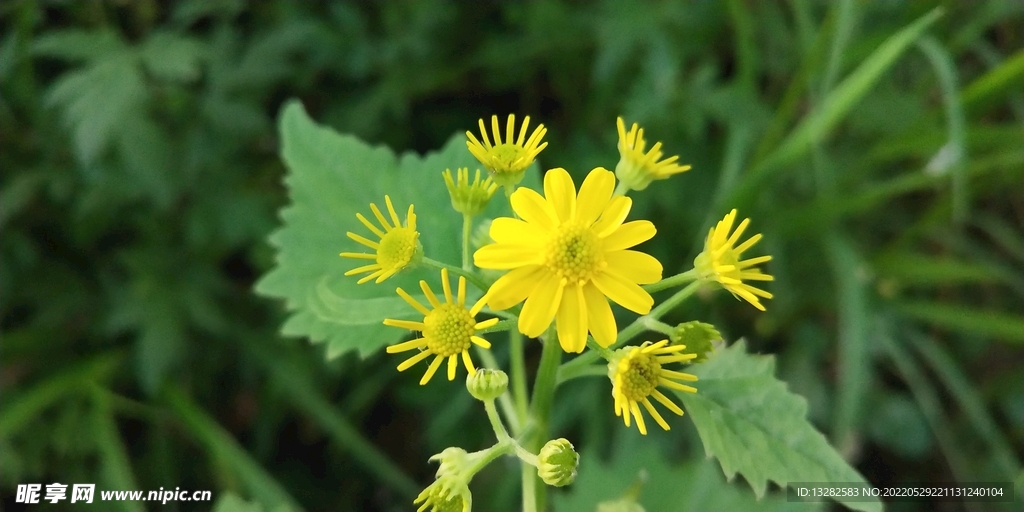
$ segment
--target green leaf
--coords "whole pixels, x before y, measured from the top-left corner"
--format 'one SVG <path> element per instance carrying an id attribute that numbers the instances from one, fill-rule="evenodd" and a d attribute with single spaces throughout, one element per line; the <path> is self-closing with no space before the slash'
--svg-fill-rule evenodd
<path id="1" fill-rule="evenodd" d="M 31 51 L 32 55 L 57 58 L 73 61 L 88 61 L 101 58 L 124 49 L 125 45 L 114 31 L 105 29 L 94 30 L 70 29 L 68 30 L 51 31 L 41 35 L 32 42 Z"/>
<path id="2" fill-rule="evenodd" d="M 932 325 L 950 330 L 984 336 L 1018 344 L 1024 343 L 1024 316 L 994 311 L 980 310 L 960 305 L 956 305 L 934 302 L 904 302 L 893 305 L 894 309 L 905 316 L 928 323 Z"/>
<path id="3" fill-rule="evenodd" d="M 119 129 L 127 118 L 143 115 L 148 94 L 134 54 L 126 51 L 111 54 L 82 69 L 66 73 L 50 88 L 46 100 L 47 104 L 62 107 L 63 120 L 73 131 L 73 137 L 79 161 L 91 164 L 106 148 L 112 137 Z"/>
<path id="4" fill-rule="evenodd" d="M 394 293 L 398 285 L 409 292 L 419 290 L 418 280 L 425 279 L 436 291 L 441 289 L 439 272 L 423 268 L 404 272 L 379 285 L 372 282 L 357 286 L 357 278 L 344 276 L 345 272 L 362 264 L 357 261 L 338 257 L 341 251 L 367 252 L 365 248 L 346 237 L 347 231 L 370 235 L 355 217 L 357 212 L 370 215 L 369 202 L 382 206 L 387 193 L 403 217 L 410 203 L 415 204 L 420 239 L 427 257 L 454 265 L 461 261 L 460 240 L 462 218 L 450 207 L 450 199 L 440 174 L 447 168 L 468 167 L 475 170 L 479 165 L 467 150 L 464 135 L 454 136 L 439 153 L 431 153 L 423 157 L 409 153 L 398 158 L 385 147 L 372 147 L 355 138 L 315 124 L 297 101 L 285 105 L 279 122 L 282 144 L 282 157 L 289 171 L 285 180 L 292 203 L 280 212 L 285 225 L 271 236 L 270 243 L 278 249 L 277 266 L 256 285 L 257 293 L 286 300 L 286 306 L 292 313 L 282 330 L 285 335 L 310 337 L 314 342 L 326 342 L 328 359 L 356 349 L 363 357 L 408 335 L 407 331 L 381 325 L 384 318 L 415 318 L 418 314 Z M 498 194 L 482 217 L 492 217 L 507 210 L 506 203 Z"/>
<path id="5" fill-rule="evenodd" d="M 662 455 L 663 449 L 651 439 L 634 436 L 621 436 L 611 460 L 603 462 L 597 452 L 584 453 L 581 457 L 577 480 L 567 488 L 567 493 L 554 495 L 554 510 L 561 512 L 594 512 L 598 504 L 633 497 L 648 512 L 690 512 L 740 510 L 754 512 L 812 511 L 820 509 L 819 504 L 787 502 L 784 496 L 772 495 L 759 500 L 748 490 L 727 482 L 710 462 L 702 460 L 689 460 L 680 465 L 670 465 Z"/>
<path id="6" fill-rule="evenodd" d="M 141 57 L 148 70 L 156 77 L 163 80 L 186 82 L 198 79 L 200 72 L 199 64 L 204 52 L 203 46 L 199 41 L 176 34 L 167 32 L 156 32 L 149 37 L 141 47 Z"/>
<path id="7" fill-rule="evenodd" d="M 821 434 L 808 422 L 806 400 L 788 390 L 785 383 L 774 378 L 775 362 L 774 357 L 747 354 L 745 342 L 740 341 L 729 347 L 718 351 L 705 362 L 691 366 L 689 371 L 699 377 L 697 394 L 678 393 L 699 432 L 707 455 L 718 459 L 727 478 L 732 479 L 737 472 L 743 475 L 759 497 L 764 495 L 769 480 L 786 487 L 790 482 L 865 482 L 864 478 L 843 459 Z M 865 511 L 882 511 L 881 502 L 842 502 L 849 508 Z"/>
<path id="8" fill-rule="evenodd" d="M 879 275 L 896 281 L 901 284 L 916 285 L 941 285 L 965 283 L 992 283 L 1000 281 L 1001 273 L 989 266 L 946 256 L 931 256 L 908 251 L 892 251 L 875 258 L 874 266 Z"/>

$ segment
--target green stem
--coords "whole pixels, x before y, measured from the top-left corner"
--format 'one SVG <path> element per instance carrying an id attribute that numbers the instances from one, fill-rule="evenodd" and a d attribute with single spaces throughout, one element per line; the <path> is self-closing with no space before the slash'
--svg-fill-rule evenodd
<path id="1" fill-rule="evenodd" d="M 507 419 L 513 432 L 518 435 L 522 426 L 522 421 L 516 411 L 509 393 L 505 392 L 497 399 Z M 494 356 L 489 350 L 476 346 L 477 353 L 486 368 L 498 370 L 500 368 Z"/>
<path id="2" fill-rule="evenodd" d="M 630 189 L 624 180 L 620 180 L 617 185 L 613 193 L 613 197 L 624 196 L 628 193 Z"/>
<path id="3" fill-rule="evenodd" d="M 489 420 L 497 438 L 500 443 L 511 441 L 511 437 L 503 424 L 495 406 L 494 400 L 485 400 L 484 403 L 485 409 Z"/>
<path id="4" fill-rule="evenodd" d="M 675 328 L 670 325 L 655 319 L 648 317 L 645 322 L 648 329 L 670 336 L 674 334 Z"/>
<path id="5" fill-rule="evenodd" d="M 489 287 L 476 273 L 451 265 L 431 259 L 432 258 L 423 257 L 421 261 L 424 265 L 430 266 L 439 269 L 446 269 L 450 272 L 466 278 L 471 283 L 485 294 Z"/>
<path id="6" fill-rule="evenodd" d="M 557 338 L 556 332 L 552 323 L 543 339 L 543 348 L 533 392 L 531 407 L 531 421 L 535 427 L 530 437 L 526 441 L 526 448 L 532 452 L 538 452 L 543 445 L 548 434 L 550 414 L 557 383 L 557 376 L 562 357 L 562 350 Z M 536 485 L 537 474 L 531 473 L 533 491 L 532 496 L 527 495 L 527 480 L 524 472 L 524 511 L 532 499 L 538 510 L 543 511 L 545 500 L 545 487 Z"/>
<path id="7" fill-rule="evenodd" d="M 537 512 L 536 489 L 537 491 L 537 478 L 536 468 L 521 462 L 521 471 L 523 502 L 523 512 Z"/>
<path id="8" fill-rule="evenodd" d="M 565 382 L 581 377 L 596 376 L 608 376 L 608 369 L 607 365 L 599 364 L 587 366 L 578 366 L 575 368 L 568 368 L 564 366 L 559 370 L 557 378 L 557 384 L 560 385 Z"/>
<path id="9" fill-rule="evenodd" d="M 477 335 L 486 334 L 496 332 L 508 331 L 514 329 L 517 324 L 517 320 L 503 320 L 490 327 L 477 331 L 476 332 Z"/>
<path id="10" fill-rule="evenodd" d="M 528 413 L 528 401 L 525 364 L 524 347 L 524 340 L 523 335 L 516 329 L 510 330 L 510 357 L 512 388 L 512 392 L 515 403 L 515 409 L 519 417 L 520 423 L 525 423 Z"/>
<path id="11" fill-rule="evenodd" d="M 470 237 L 472 225 L 472 215 L 464 214 L 463 217 L 462 244 L 462 269 L 468 272 L 473 272 L 473 267 L 470 258 Z"/>
<path id="12" fill-rule="evenodd" d="M 651 293 L 666 289 L 693 281 L 698 277 L 695 269 L 690 270 L 664 279 L 651 285 L 644 286 L 643 289 L 649 293 Z"/>
<path id="13" fill-rule="evenodd" d="M 677 292 L 668 299 L 656 307 L 647 315 L 641 316 L 619 333 L 616 342 L 610 348 L 614 349 L 629 341 L 650 327 L 650 321 L 659 319 L 695 293 L 702 285 L 703 281 L 695 281 Z M 562 373 L 570 374 L 579 371 L 579 367 L 585 367 L 592 364 L 602 357 L 598 351 L 590 350 L 563 365 Z"/>
<path id="14" fill-rule="evenodd" d="M 466 470 L 466 474 L 469 479 L 497 458 L 514 452 L 515 444 L 511 438 L 507 438 L 484 450 L 470 454 L 475 460 Z"/>

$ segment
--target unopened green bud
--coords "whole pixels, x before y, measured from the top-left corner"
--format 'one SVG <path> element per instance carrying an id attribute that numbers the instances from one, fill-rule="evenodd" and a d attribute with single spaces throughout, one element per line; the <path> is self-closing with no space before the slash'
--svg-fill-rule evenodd
<path id="1" fill-rule="evenodd" d="M 476 171 L 475 178 L 471 183 L 469 179 L 469 168 L 457 168 L 457 177 L 453 179 L 450 169 L 446 169 L 443 174 L 450 196 L 453 208 L 457 211 L 466 215 L 476 215 L 484 209 L 499 186 L 489 177 L 481 181 L 481 173 L 479 169 Z"/>
<path id="2" fill-rule="evenodd" d="M 494 400 L 503 394 L 507 388 L 508 384 L 508 377 L 506 373 L 500 370 L 495 370 L 482 368 L 467 377 L 466 386 L 471 395 L 477 399 L 483 401 Z"/>
<path id="3" fill-rule="evenodd" d="M 670 336 L 671 345 L 685 345 L 687 352 L 698 354 L 693 362 L 701 362 L 707 360 L 707 354 L 713 350 L 713 341 L 722 340 L 722 335 L 717 331 L 713 325 L 697 321 L 691 321 L 677 325 Z"/>
<path id="4" fill-rule="evenodd" d="M 455 447 L 448 447 L 440 453 L 427 459 L 433 461 L 435 460 L 439 462 L 439 467 L 436 473 L 436 478 L 441 479 L 460 476 L 464 470 L 469 465 L 467 452 L 461 448 Z"/>
<path id="5" fill-rule="evenodd" d="M 579 456 L 570 442 L 563 438 L 547 441 L 538 455 L 538 475 L 546 484 L 557 487 L 561 487 L 571 484 L 576 476 Z"/>

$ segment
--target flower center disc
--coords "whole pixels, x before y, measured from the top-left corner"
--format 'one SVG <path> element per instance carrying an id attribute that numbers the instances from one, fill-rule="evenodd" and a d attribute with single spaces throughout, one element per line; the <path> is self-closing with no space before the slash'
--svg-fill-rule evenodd
<path id="1" fill-rule="evenodd" d="M 513 164 L 522 156 L 525 151 L 523 148 L 513 144 L 501 144 L 493 147 L 491 151 L 493 156 L 502 167 L 494 170 L 501 172 L 513 171 Z"/>
<path id="2" fill-rule="evenodd" d="M 547 248 L 545 262 L 548 267 L 571 284 L 585 283 L 591 279 L 595 271 L 600 267 L 601 262 L 598 237 L 588 228 L 568 224 L 560 227 L 558 231 L 552 238 Z"/>
<path id="3" fill-rule="evenodd" d="M 653 392 L 658 383 L 661 364 L 651 354 L 640 354 L 625 361 L 628 367 L 623 373 L 621 383 L 622 387 L 621 391 L 630 401 L 641 401 Z"/>
<path id="4" fill-rule="evenodd" d="M 388 232 L 382 237 L 377 250 L 377 263 L 386 269 L 406 266 L 411 260 L 415 253 L 418 233 L 414 230 L 406 227 L 398 227 Z"/>
<path id="5" fill-rule="evenodd" d="M 468 349 L 471 343 L 471 337 L 475 331 L 475 321 L 468 310 L 458 305 L 445 303 L 430 312 L 424 319 L 425 328 L 423 334 L 430 351 L 434 353 L 445 357 L 460 353 Z"/>

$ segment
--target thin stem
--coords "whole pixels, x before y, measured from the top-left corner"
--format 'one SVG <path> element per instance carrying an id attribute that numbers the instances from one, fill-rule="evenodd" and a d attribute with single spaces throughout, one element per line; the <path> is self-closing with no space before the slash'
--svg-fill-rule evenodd
<path id="1" fill-rule="evenodd" d="M 613 193 L 613 197 L 622 196 L 626 196 L 630 189 L 625 181 L 620 180 L 617 185 Z"/>
<path id="2" fill-rule="evenodd" d="M 470 237 L 472 225 L 472 215 L 464 214 L 463 217 L 462 244 L 462 269 L 468 272 L 473 272 L 473 267 L 470 258 Z"/>
<path id="3" fill-rule="evenodd" d="M 492 427 L 499 442 L 504 442 L 512 440 L 499 416 L 493 400 L 485 400 L 484 404 L 487 415 Z"/>
<path id="4" fill-rule="evenodd" d="M 675 328 L 670 325 L 650 317 L 643 317 L 647 320 L 645 320 L 646 327 L 650 330 L 664 334 L 670 336 L 674 334 Z"/>
<path id="5" fill-rule="evenodd" d="M 571 368 L 564 366 L 558 371 L 557 381 L 558 385 L 571 380 L 582 377 L 595 376 L 603 376 L 607 377 L 608 373 L 608 369 L 607 365 L 599 364 L 587 366 L 578 366 L 575 368 Z"/>
<path id="6" fill-rule="evenodd" d="M 649 293 L 651 293 L 687 283 L 697 279 L 696 269 L 691 269 L 691 270 L 663 279 L 660 281 L 649 285 L 643 286 L 643 289 Z"/>
<path id="7" fill-rule="evenodd" d="M 522 425 L 521 421 L 512 402 L 511 395 L 507 391 L 497 398 L 499 403 L 512 431 L 518 435 Z M 488 350 L 476 345 L 477 353 L 486 368 L 493 369 L 500 369 L 494 355 Z"/>
<path id="8" fill-rule="evenodd" d="M 616 348 L 629 341 L 649 327 L 648 322 L 652 320 L 657 320 L 691 296 L 702 286 L 703 281 L 695 281 L 677 292 L 668 299 L 656 307 L 647 315 L 638 318 L 619 333 L 616 342 L 609 348 Z M 563 365 L 563 372 L 577 372 L 579 367 L 585 367 L 595 362 L 602 357 L 598 351 L 590 350 Z"/>
<path id="9" fill-rule="evenodd" d="M 521 463 L 521 468 L 523 512 L 537 512 L 536 490 L 537 490 L 537 478 L 536 468 L 525 463 Z"/>
<path id="10" fill-rule="evenodd" d="M 451 265 L 431 259 L 432 258 L 423 257 L 421 261 L 424 265 L 430 266 L 439 269 L 446 269 L 450 272 L 466 278 L 471 283 L 485 294 L 489 287 L 476 273 Z"/>
<path id="11" fill-rule="evenodd" d="M 500 456 L 509 454 L 514 452 L 515 442 L 510 438 L 498 442 L 490 448 L 470 454 L 475 460 L 467 469 L 468 478 L 470 478 Z"/>
<path id="12" fill-rule="evenodd" d="M 552 323 L 543 339 L 543 348 L 533 392 L 531 407 L 531 420 L 535 427 L 533 434 L 526 441 L 526 448 L 531 451 L 539 451 L 543 444 L 548 433 L 550 415 L 555 391 L 557 386 L 557 375 L 562 356 L 562 350 L 557 338 L 557 334 Z M 545 502 L 545 487 L 536 485 L 536 474 L 531 475 L 534 491 L 532 496 L 526 496 L 526 477 L 524 473 L 524 511 L 531 498 L 536 505 L 538 510 L 543 510 Z"/>
<path id="13" fill-rule="evenodd" d="M 477 331 L 476 330 L 476 334 L 486 334 L 496 332 L 508 331 L 515 328 L 517 324 L 516 320 L 503 320 L 490 327 Z"/>
<path id="14" fill-rule="evenodd" d="M 525 360 L 524 351 L 524 336 L 516 329 L 510 331 L 510 345 L 509 343 L 511 369 L 512 391 L 515 403 L 515 409 L 521 423 L 525 422 L 528 414 L 528 392 L 526 380 Z"/>

